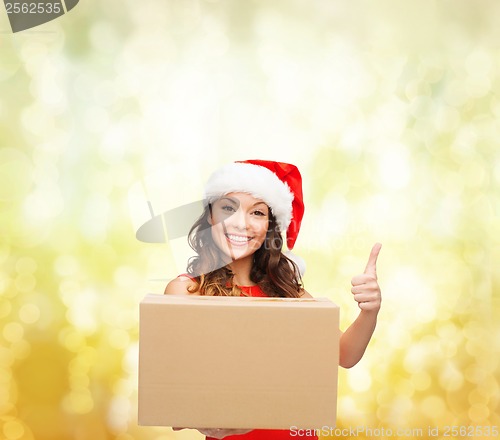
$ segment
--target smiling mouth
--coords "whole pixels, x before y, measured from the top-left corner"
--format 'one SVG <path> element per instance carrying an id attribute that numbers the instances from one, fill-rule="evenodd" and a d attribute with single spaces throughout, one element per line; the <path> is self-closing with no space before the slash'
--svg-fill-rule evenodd
<path id="1" fill-rule="evenodd" d="M 231 244 L 238 245 L 243 245 L 247 243 L 254 238 L 252 237 L 245 236 L 230 234 L 225 234 L 226 237 Z"/>

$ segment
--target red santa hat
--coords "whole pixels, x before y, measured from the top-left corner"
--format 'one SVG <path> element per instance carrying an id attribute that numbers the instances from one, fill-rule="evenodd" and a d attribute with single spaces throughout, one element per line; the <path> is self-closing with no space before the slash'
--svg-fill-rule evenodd
<path id="1" fill-rule="evenodd" d="M 276 219 L 278 225 L 281 232 L 286 232 L 286 240 L 287 246 L 290 250 L 294 247 L 299 231 L 304 212 L 301 174 L 295 165 L 280 162 L 260 160 L 247 160 L 228 164 L 217 170 L 210 176 L 205 187 L 205 199 L 211 201 L 231 192 L 244 192 L 262 200 L 268 205 Z M 302 259 L 288 252 L 287 256 L 295 261 L 302 274 L 305 269 L 305 265 Z"/>

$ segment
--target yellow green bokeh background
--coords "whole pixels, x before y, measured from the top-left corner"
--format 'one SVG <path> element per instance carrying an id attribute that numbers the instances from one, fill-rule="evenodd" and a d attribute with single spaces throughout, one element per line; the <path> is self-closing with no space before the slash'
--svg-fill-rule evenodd
<path id="1" fill-rule="evenodd" d="M 146 244 L 135 240 L 135 229 L 148 217 L 147 199 L 157 212 L 199 199 L 203 180 L 218 166 L 237 159 L 260 158 L 294 162 L 303 173 L 306 213 L 295 251 L 307 261 L 305 287 L 315 296 L 327 296 L 341 306 L 343 329 L 354 319 L 358 311 L 350 293 L 350 278 L 363 271 L 372 244 L 383 242 L 377 270 L 384 299 L 377 330 L 363 360 L 353 369 L 339 371 L 338 427 L 386 428 L 412 430 L 438 426 L 443 439 L 446 425 L 481 428 L 473 438 L 488 438 L 485 427 L 500 426 L 500 26 L 500 4 L 493 0 L 394 1 L 265 1 L 193 0 L 84 1 L 59 20 L 13 35 L 2 5 L 0 16 L 0 438 L 10 440 L 201 439 L 196 432 L 137 426 L 138 303 L 147 292 L 161 293 L 166 282 L 182 270 L 173 244 Z"/>

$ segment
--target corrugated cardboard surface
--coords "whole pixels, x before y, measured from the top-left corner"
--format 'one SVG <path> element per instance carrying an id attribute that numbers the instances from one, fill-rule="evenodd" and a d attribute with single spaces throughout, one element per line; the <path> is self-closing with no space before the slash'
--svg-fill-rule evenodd
<path id="1" fill-rule="evenodd" d="M 219 297 L 204 297 L 189 295 L 146 295 L 140 306 L 139 403 L 139 424 L 144 425 L 157 425 L 183 427 L 275 429 L 288 429 L 292 426 L 303 428 L 320 428 L 324 426 L 335 426 L 336 414 L 339 343 L 339 308 L 328 299 L 294 299 Z"/>

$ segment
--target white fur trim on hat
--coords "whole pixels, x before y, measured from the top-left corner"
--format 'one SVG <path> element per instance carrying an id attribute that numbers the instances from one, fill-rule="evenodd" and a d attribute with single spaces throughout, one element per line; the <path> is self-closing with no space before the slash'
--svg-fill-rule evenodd
<path id="1" fill-rule="evenodd" d="M 294 262 L 297 267 L 299 271 L 300 276 L 303 277 L 305 273 L 306 269 L 306 264 L 303 258 L 296 254 L 290 251 L 287 251 L 283 253 L 285 256 Z"/>
<path id="2" fill-rule="evenodd" d="M 208 180 L 205 186 L 205 198 L 209 203 L 222 196 L 232 192 L 244 192 L 262 200 L 269 206 L 276 219 L 281 232 L 286 232 L 292 218 L 292 202 L 294 197 L 287 184 L 279 179 L 278 176 L 268 169 L 262 166 L 248 163 L 231 163 L 224 166 L 213 173 Z"/>

